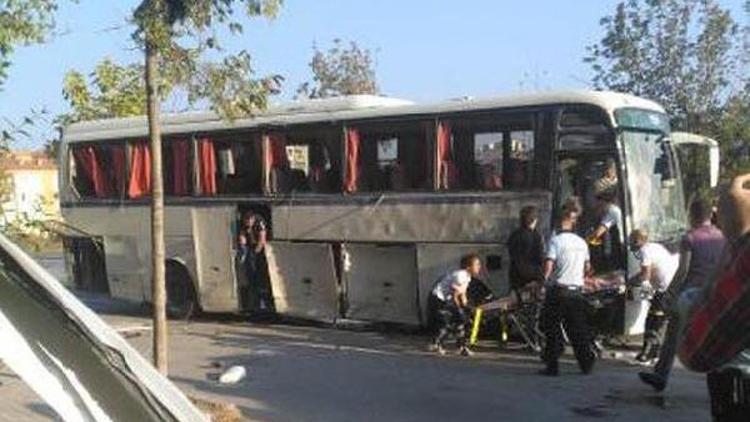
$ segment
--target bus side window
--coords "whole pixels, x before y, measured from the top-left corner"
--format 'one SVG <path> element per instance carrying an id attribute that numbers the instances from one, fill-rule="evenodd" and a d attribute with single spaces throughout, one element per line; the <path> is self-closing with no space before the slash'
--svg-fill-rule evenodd
<path id="1" fill-rule="evenodd" d="M 562 113 L 559 124 L 559 144 L 561 150 L 571 150 L 611 146 L 606 144 L 609 137 L 610 131 L 607 124 L 606 115 L 600 110 L 596 108 L 588 106 L 577 106 L 566 108 Z"/>
<path id="2" fill-rule="evenodd" d="M 332 128 L 328 127 L 323 128 L 314 127 L 310 128 L 290 130 L 286 135 L 286 141 L 284 148 L 288 164 L 287 183 L 287 192 L 333 193 L 340 189 L 341 171 L 341 136 L 339 127 Z"/>
<path id="3" fill-rule="evenodd" d="M 440 123 L 442 128 L 450 128 L 450 142 L 443 147 L 450 149 L 451 164 L 456 168 L 455 186 L 443 187 L 449 190 L 469 190 L 492 191 L 507 189 L 522 189 L 535 187 L 536 182 L 535 173 L 535 136 L 533 128 L 533 115 L 525 114 L 504 115 L 500 114 L 482 114 Z"/>
<path id="4" fill-rule="evenodd" d="M 215 168 L 218 194 L 222 195 L 243 194 L 260 194 L 262 190 L 262 157 L 259 137 L 251 136 L 249 140 L 238 140 L 239 137 L 229 140 L 218 141 L 214 143 L 216 165 Z"/>
<path id="5" fill-rule="evenodd" d="M 510 144 L 510 156 L 506 164 L 507 174 L 506 181 L 509 189 L 520 189 L 533 187 L 534 181 L 534 150 L 535 144 L 534 133 L 531 129 L 521 131 L 511 131 L 509 140 Z"/>
<path id="6" fill-rule="evenodd" d="M 94 198 L 101 199 L 122 198 L 125 192 L 126 174 L 126 149 L 124 143 L 112 143 L 105 144 L 87 144 L 72 146 L 71 151 L 71 161 L 70 182 L 73 188 L 81 198 Z"/>
<path id="7" fill-rule="evenodd" d="M 359 129 L 361 136 L 359 164 L 362 179 L 358 190 L 371 192 L 390 191 L 400 192 L 426 189 L 431 185 L 430 168 L 429 138 L 431 135 L 427 129 L 428 125 L 417 122 L 408 123 L 376 124 Z"/>
<path id="8" fill-rule="evenodd" d="M 477 171 L 477 179 L 476 181 L 482 190 L 501 190 L 503 187 L 504 137 L 504 133 L 499 132 L 474 133 L 474 160 Z"/>

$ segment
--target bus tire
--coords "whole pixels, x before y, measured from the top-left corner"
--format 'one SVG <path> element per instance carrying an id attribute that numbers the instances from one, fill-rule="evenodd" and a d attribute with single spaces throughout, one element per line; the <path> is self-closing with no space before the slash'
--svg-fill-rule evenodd
<path id="1" fill-rule="evenodd" d="M 184 265 L 175 261 L 168 261 L 166 265 L 167 313 L 168 317 L 174 319 L 188 319 L 198 311 L 198 304 L 197 297 L 192 279 Z"/>

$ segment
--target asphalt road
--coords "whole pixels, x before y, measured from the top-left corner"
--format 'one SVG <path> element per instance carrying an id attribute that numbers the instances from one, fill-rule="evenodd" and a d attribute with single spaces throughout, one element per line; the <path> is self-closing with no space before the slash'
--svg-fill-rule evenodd
<path id="1" fill-rule="evenodd" d="M 676 367 L 672 385 L 665 394 L 655 394 L 639 382 L 635 374 L 640 368 L 612 359 L 600 361 L 593 375 L 581 376 L 569 356 L 561 377 L 550 379 L 535 374 L 542 365 L 536 356 L 524 353 L 501 351 L 492 343 L 486 343 L 473 358 L 463 358 L 454 354 L 442 357 L 426 352 L 427 339 L 420 336 L 391 333 L 359 332 L 304 326 L 250 323 L 236 317 L 228 320 L 206 319 L 196 322 L 173 321 L 170 325 L 170 378 L 191 395 L 234 403 L 249 420 L 266 421 L 531 421 L 572 421 L 587 420 L 636 421 L 709 421 L 709 407 L 704 378 Z M 0 365 L 0 398 L 3 404 L 0 421 L 55 420 L 54 413 L 43 403 L 13 374 Z M 124 335 L 141 352 L 148 357 L 151 339 L 150 320 L 142 316 L 130 316 L 138 307 L 89 295 L 84 301 Z M 218 375 L 233 364 L 247 367 L 248 377 L 237 385 L 225 386 L 217 382 Z M 61 273 L 64 269 L 54 257 L 43 263 Z"/>
<path id="2" fill-rule="evenodd" d="M 417 336 L 350 331 L 300 326 L 251 324 L 236 319 L 232 321 L 172 322 L 170 333 L 170 378 L 189 394 L 236 404 L 250 421 L 455 421 L 568 421 L 591 420 L 632 421 L 705 421 L 710 420 L 704 378 L 677 368 L 673 384 L 666 394 L 654 394 L 636 379 L 637 368 L 612 360 L 601 361 L 592 376 L 580 375 L 571 360 L 563 368 L 563 376 L 552 379 L 535 374 L 541 365 L 537 357 L 523 353 L 501 352 L 491 343 L 470 359 L 452 354 L 439 358 L 425 351 L 425 339 Z M 0 372 L 0 396 L 7 405 L 0 420 L 48 420 L 52 413 L 11 374 Z M 104 317 L 116 327 L 145 355 L 149 355 L 151 327 L 147 318 L 112 315 Z M 225 386 L 217 382 L 218 375 L 230 365 L 244 365 L 249 376 L 237 385 Z"/>

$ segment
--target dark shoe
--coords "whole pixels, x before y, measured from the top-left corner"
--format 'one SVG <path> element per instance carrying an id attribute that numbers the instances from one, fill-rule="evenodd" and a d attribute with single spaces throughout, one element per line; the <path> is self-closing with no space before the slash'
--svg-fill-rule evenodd
<path id="1" fill-rule="evenodd" d="M 659 375 L 651 372 L 639 372 L 639 377 L 641 381 L 649 385 L 653 388 L 658 392 L 662 392 L 666 387 L 666 380 Z"/>
<path id="2" fill-rule="evenodd" d="M 593 371 L 595 361 L 591 361 L 591 362 L 583 364 L 579 364 L 581 371 L 584 375 L 588 375 L 592 373 Z"/>
<path id="3" fill-rule="evenodd" d="M 550 367 L 546 367 L 538 372 L 539 374 L 544 376 L 555 377 L 559 376 L 559 370 L 558 368 Z"/>

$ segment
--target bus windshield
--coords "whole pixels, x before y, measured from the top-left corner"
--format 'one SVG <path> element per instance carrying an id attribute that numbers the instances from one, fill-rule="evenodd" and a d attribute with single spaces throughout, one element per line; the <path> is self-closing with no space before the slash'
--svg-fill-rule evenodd
<path id="1" fill-rule="evenodd" d="M 664 125 L 666 116 L 656 113 L 640 111 L 640 118 L 632 120 L 632 114 L 625 118 L 620 119 L 621 113 L 616 113 L 618 121 L 622 121 L 621 137 L 624 150 L 627 173 L 627 183 L 631 200 L 633 229 L 647 229 L 654 241 L 667 240 L 674 236 L 685 228 L 687 219 L 685 212 L 682 182 L 679 177 L 673 150 L 669 140 L 668 124 Z M 630 124 L 647 122 L 639 128 Z"/>

